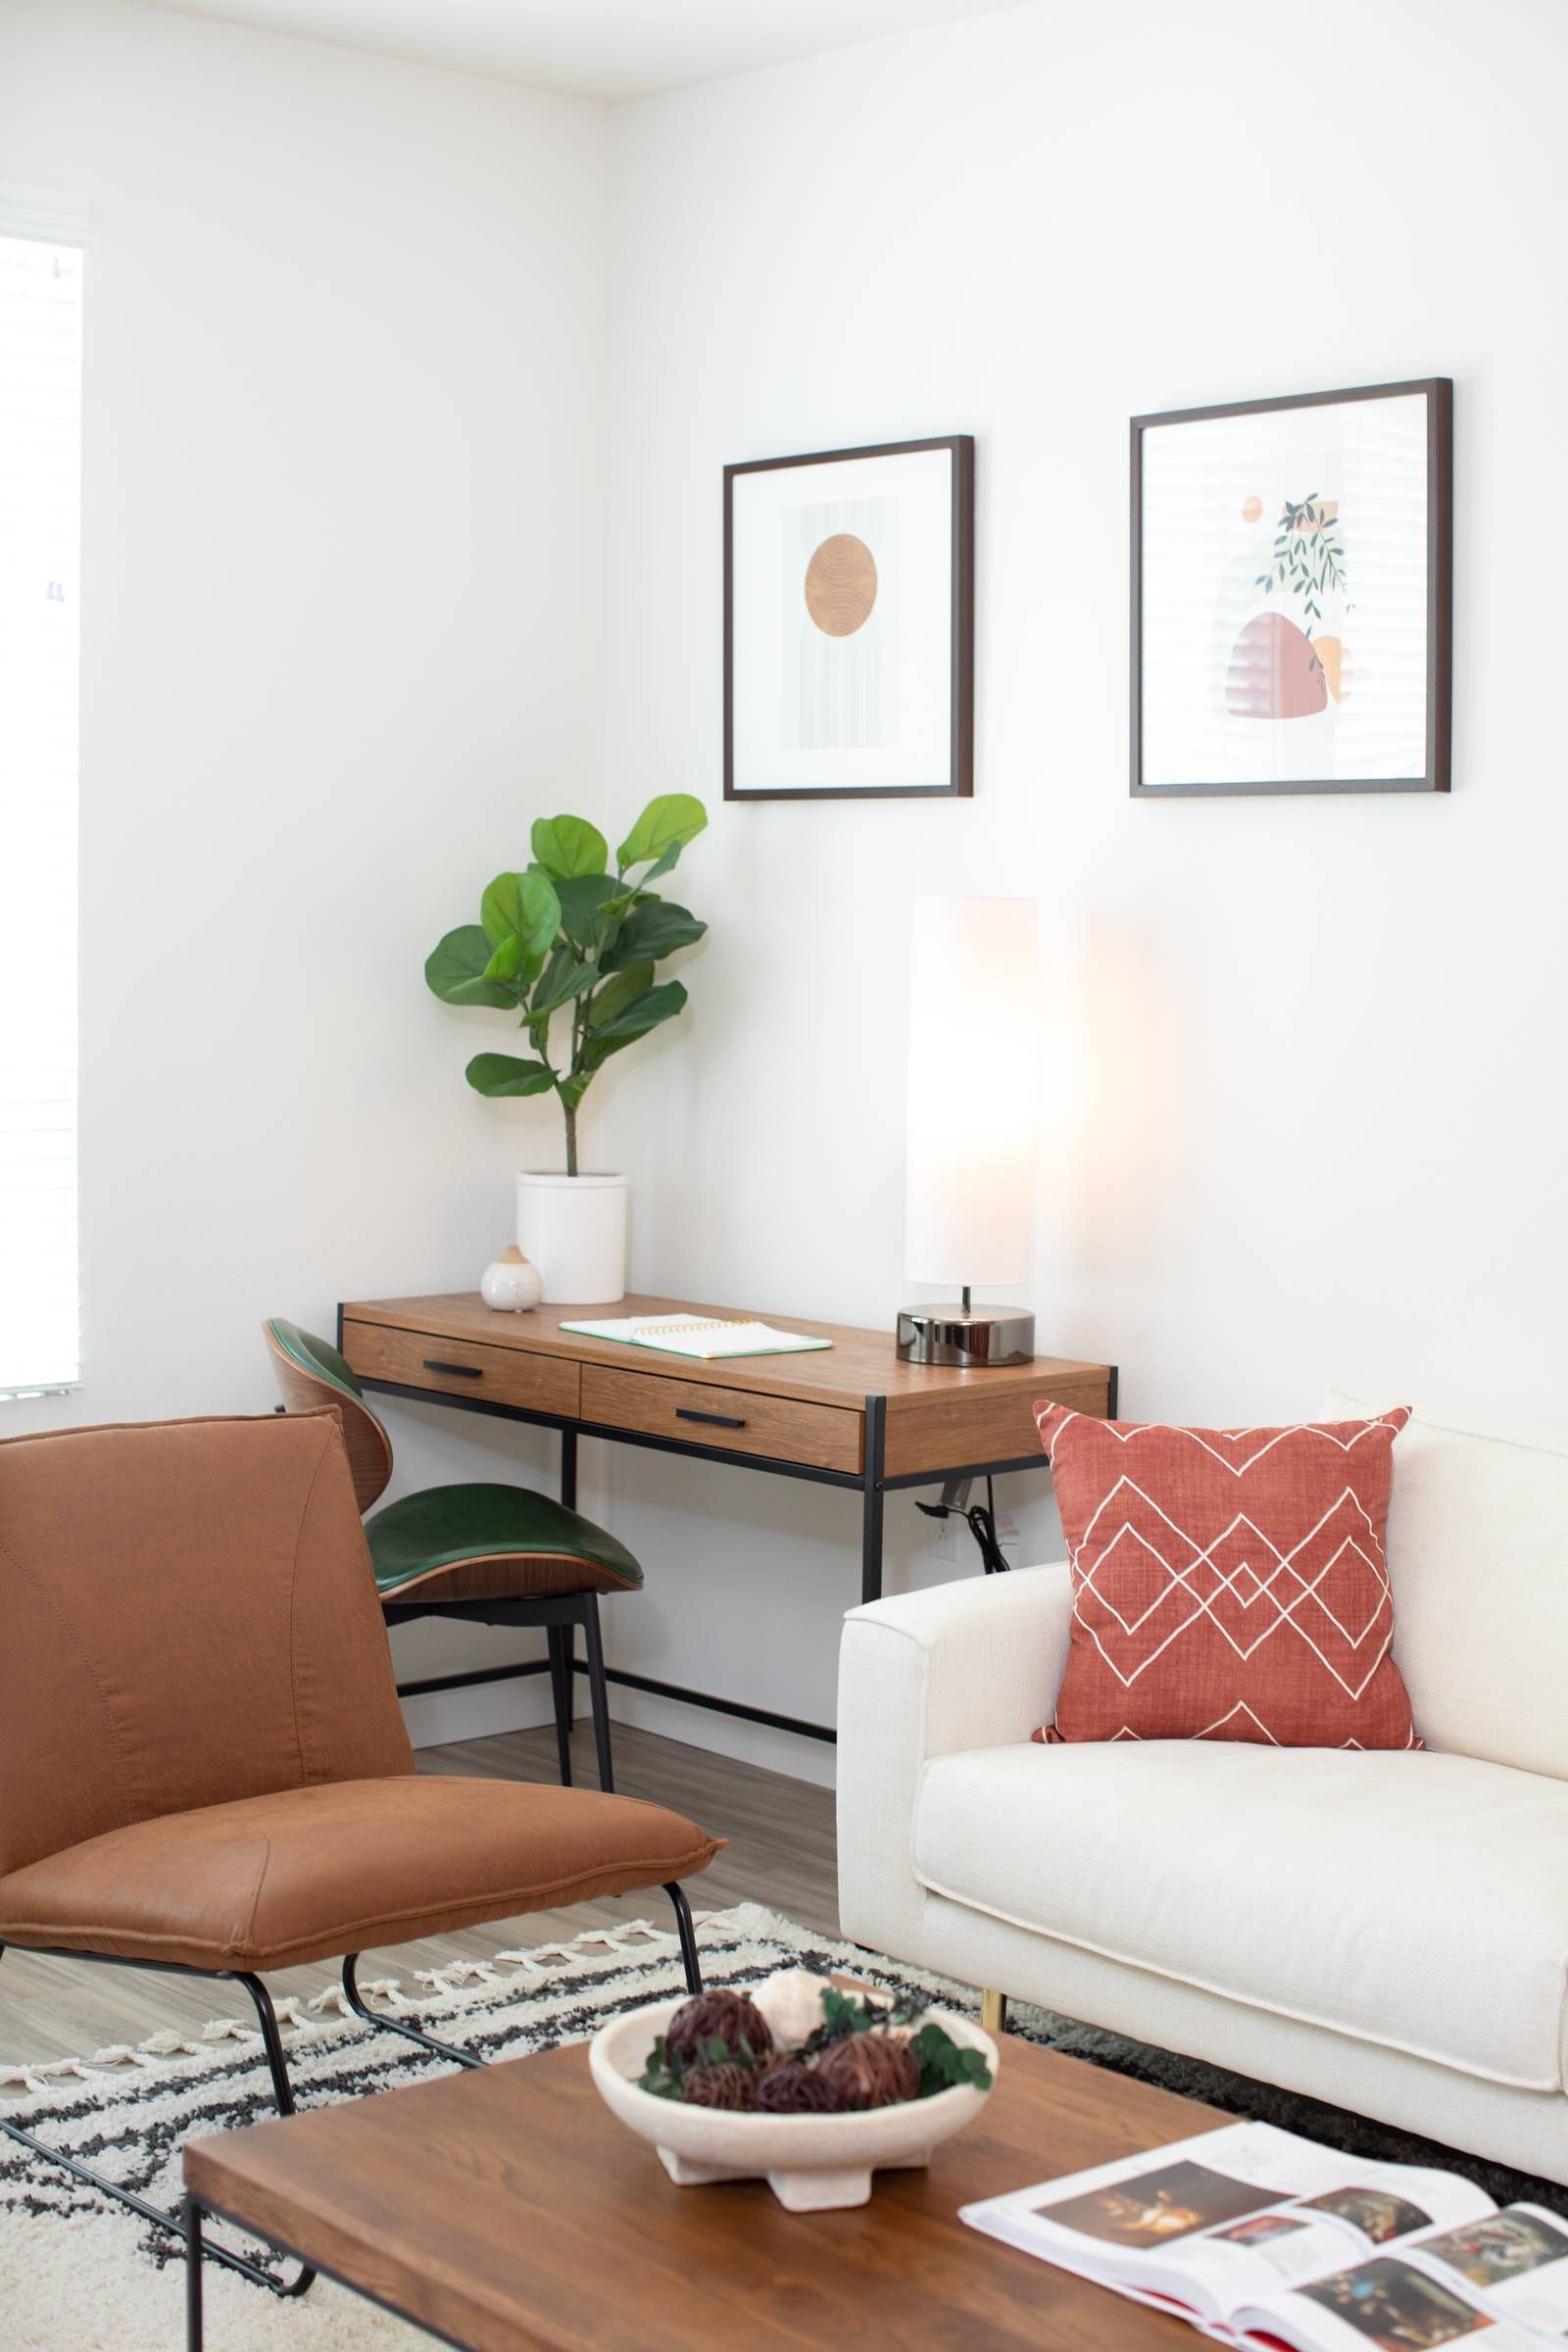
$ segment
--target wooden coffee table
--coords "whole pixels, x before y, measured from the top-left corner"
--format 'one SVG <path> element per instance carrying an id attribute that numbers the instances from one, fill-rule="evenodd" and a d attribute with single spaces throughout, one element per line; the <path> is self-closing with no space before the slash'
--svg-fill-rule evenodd
<path id="1" fill-rule="evenodd" d="M 956 2218 L 960 2204 L 1154 2147 L 1229 2120 L 1213 2110 L 1008 2037 L 997 2086 L 980 2121 L 937 2151 L 928 2171 L 880 2174 L 866 2207 L 806 2216 L 786 2214 L 763 2182 L 675 2188 L 651 2148 L 616 2124 L 593 2088 L 582 2044 L 195 2141 L 183 2153 L 191 2199 L 467 2352 L 792 2352 L 821 2346 L 868 2351 L 1017 2346 L 1019 2352 L 1192 2352 L 1193 2332 L 1175 2318 L 1126 2301 L 967 2229 Z M 192 2298 L 191 2352 L 202 2345 L 199 2295 Z"/>

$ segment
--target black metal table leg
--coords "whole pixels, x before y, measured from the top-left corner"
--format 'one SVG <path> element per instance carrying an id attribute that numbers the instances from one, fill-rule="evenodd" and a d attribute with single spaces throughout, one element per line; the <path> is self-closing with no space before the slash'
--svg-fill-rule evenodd
<path id="1" fill-rule="evenodd" d="M 885 1466 L 885 1396 L 865 1397 L 861 1577 L 861 1604 L 878 1599 L 882 1594 L 884 1497 L 882 1483 Z"/>
<path id="2" fill-rule="evenodd" d="M 187 2192 L 182 2199 L 181 2210 L 186 2242 L 185 2273 L 186 2352 L 204 2352 L 202 2207 L 193 2196 Z"/>
<path id="3" fill-rule="evenodd" d="M 577 1431 L 572 1428 L 562 1428 L 561 1435 L 560 1499 L 566 1508 L 575 1509 L 577 1500 Z"/>

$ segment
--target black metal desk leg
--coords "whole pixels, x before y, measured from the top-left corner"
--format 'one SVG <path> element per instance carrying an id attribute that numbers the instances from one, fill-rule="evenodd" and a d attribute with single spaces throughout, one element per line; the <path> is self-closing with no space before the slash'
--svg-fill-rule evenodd
<path id="1" fill-rule="evenodd" d="M 565 1507 L 575 1509 L 577 1500 L 577 1430 L 564 1427 L 561 1433 L 560 1499 Z"/>
<path id="2" fill-rule="evenodd" d="M 187 2192 L 182 2199 L 182 2214 L 186 2242 L 185 2303 L 186 2307 L 186 2352 L 204 2352 L 202 2210 L 196 2199 Z"/>
<path id="3" fill-rule="evenodd" d="M 884 1498 L 882 1485 L 885 1461 L 885 1396 L 865 1397 L 861 1586 L 861 1604 L 880 1598 L 882 1592 Z"/>

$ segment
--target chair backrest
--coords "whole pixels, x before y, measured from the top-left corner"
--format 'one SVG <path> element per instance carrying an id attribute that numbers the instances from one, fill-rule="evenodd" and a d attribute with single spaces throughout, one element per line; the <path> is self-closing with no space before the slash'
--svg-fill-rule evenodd
<path id="1" fill-rule="evenodd" d="M 387 1640 L 336 1414 L 320 1413 L 87 1428 L 0 1441 L 0 1873 L 138 1821 L 295 1787 L 412 1773 L 414 1760 L 398 1703 Z"/>
<path id="2" fill-rule="evenodd" d="M 281 1318 L 271 1318 L 263 1326 L 285 1409 L 291 1413 L 317 1410 L 327 1404 L 338 1412 L 343 1428 L 350 1466 L 362 1513 L 369 1509 L 387 1486 L 394 1466 L 391 1443 L 382 1423 L 366 1402 L 352 1369 L 335 1346 Z"/>
<path id="3" fill-rule="evenodd" d="M 1416 1728 L 1431 1747 L 1568 1780 L 1568 1440 L 1491 1431 L 1419 1406 L 1396 1442 L 1387 1546 L 1395 1604 L 1395 1653 L 1409 1690 Z M 1328 1400 L 1330 1418 L 1362 1417 L 1397 1400 L 1337 1392 Z"/>

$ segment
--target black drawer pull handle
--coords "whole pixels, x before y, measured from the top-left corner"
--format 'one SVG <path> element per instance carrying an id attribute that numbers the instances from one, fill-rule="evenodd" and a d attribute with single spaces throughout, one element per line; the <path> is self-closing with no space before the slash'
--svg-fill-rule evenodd
<path id="1" fill-rule="evenodd" d="M 482 1369 L 474 1367 L 433 1359 L 423 1359 L 422 1368 L 441 1374 L 471 1378 L 477 1380 L 483 1377 Z"/>
<path id="2" fill-rule="evenodd" d="M 743 1429 L 746 1424 L 742 1418 L 685 1408 L 675 1408 L 675 1417 L 699 1423 L 732 1429 Z"/>

